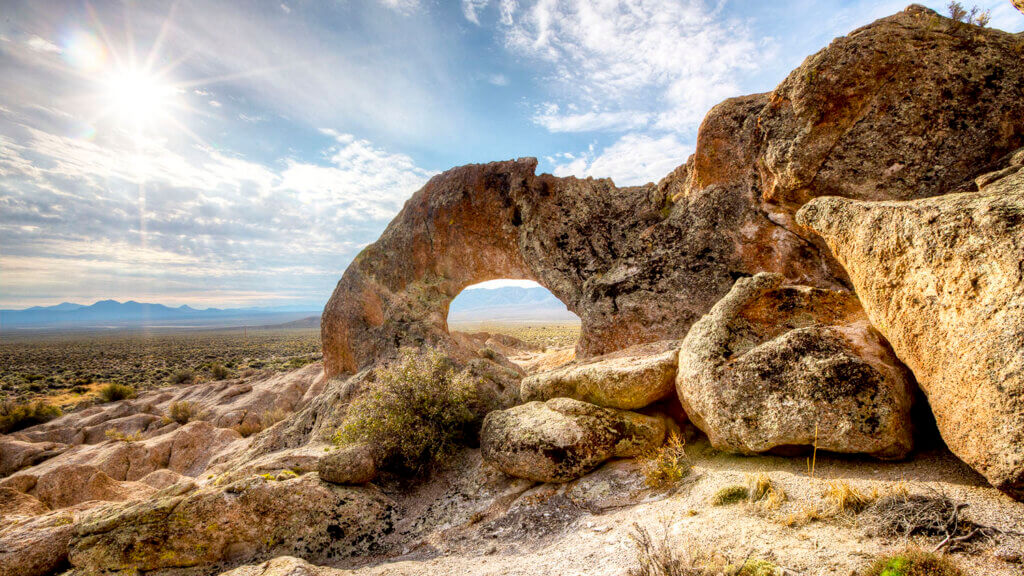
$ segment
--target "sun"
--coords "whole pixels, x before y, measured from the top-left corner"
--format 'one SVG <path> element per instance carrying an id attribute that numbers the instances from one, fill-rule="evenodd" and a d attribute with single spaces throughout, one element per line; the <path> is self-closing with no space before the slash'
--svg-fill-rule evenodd
<path id="1" fill-rule="evenodd" d="M 174 105 L 175 89 L 173 85 L 165 81 L 157 75 L 142 69 L 128 68 L 113 70 L 104 80 L 104 98 L 107 102 L 109 115 L 138 136 L 144 135 L 167 123 Z"/>

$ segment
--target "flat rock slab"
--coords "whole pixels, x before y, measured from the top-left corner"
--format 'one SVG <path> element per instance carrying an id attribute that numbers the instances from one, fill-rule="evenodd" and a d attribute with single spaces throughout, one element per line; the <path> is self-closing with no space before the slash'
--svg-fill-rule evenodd
<path id="1" fill-rule="evenodd" d="M 631 410 L 642 408 L 671 396 L 674 391 L 678 344 L 676 340 L 631 347 L 611 354 L 597 357 L 524 378 L 521 384 L 520 396 L 526 401 L 543 401 L 559 397 L 572 398 L 604 407 Z"/>

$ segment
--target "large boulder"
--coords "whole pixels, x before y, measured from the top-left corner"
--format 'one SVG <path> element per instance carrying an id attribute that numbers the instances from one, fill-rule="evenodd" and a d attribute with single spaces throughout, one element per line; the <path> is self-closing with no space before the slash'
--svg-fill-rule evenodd
<path id="1" fill-rule="evenodd" d="M 680 401 L 692 422 L 704 431 L 715 448 L 749 454 L 807 445 L 834 452 L 870 454 L 882 458 L 903 458 L 912 447 L 911 410 L 914 392 L 905 369 L 879 334 L 870 324 L 856 297 L 850 293 L 787 285 L 779 274 L 760 274 L 739 280 L 729 294 L 693 327 L 680 348 L 677 384 Z"/>
<path id="2" fill-rule="evenodd" d="M 497 278 L 520 278 L 539 281 L 582 319 L 577 358 L 586 359 L 643 343 L 684 338 L 690 326 L 728 292 L 736 278 L 763 271 L 782 273 L 789 283 L 834 289 L 849 287 L 843 271 L 816 240 L 801 233 L 792 217 L 806 199 L 829 194 L 865 199 L 911 199 L 942 194 L 973 176 L 978 170 L 1024 144 L 1024 64 L 1016 35 L 992 29 L 959 26 L 918 5 L 841 37 L 806 61 L 771 93 L 730 99 L 713 108 L 701 126 L 693 157 L 657 184 L 620 188 L 610 181 L 535 175 L 536 159 L 457 167 L 435 177 L 413 196 L 377 241 L 360 253 L 346 270 L 322 315 L 324 366 L 328 376 L 355 372 L 407 345 L 440 344 L 456 347 L 445 325 L 449 303 L 468 285 Z"/>
<path id="3" fill-rule="evenodd" d="M 588 360 L 577 362 L 552 370 L 528 376 L 522 380 L 520 394 L 524 401 L 543 401 L 559 397 L 573 398 L 605 407 L 629 410 L 642 408 L 671 396 L 673 392 L 676 372 L 678 341 L 671 341 L 636 346 Z"/>
<path id="4" fill-rule="evenodd" d="M 7 476 L 24 468 L 32 466 L 59 455 L 68 450 L 69 445 L 52 442 L 26 442 L 7 435 L 0 435 L 0 478 Z"/>
<path id="5" fill-rule="evenodd" d="M 208 574 L 214 566 L 228 567 L 282 555 L 295 555 L 316 562 L 379 550 L 383 536 L 393 530 L 394 510 L 391 502 L 378 491 L 366 488 L 340 487 L 322 483 L 314 473 L 290 480 L 276 481 L 257 476 L 221 487 L 210 487 L 185 494 L 173 487 L 149 500 L 129 505 L 109 504 L 89 512 L 81 521 L 70 547 L 69 559 L 73 567 L 92 573 L 156 570 L 202 566 Z"/>
<path id="6" fill-rule="evenodd" d="M 978 193 L 965 193 L 907 202 L 860 202 L 837 198 L 820 198 L 806 205 L 798 214 L 800 223 L 821 235 L 849 273 L 872 324 L 885 335 L 899 358 L 911 369 L 926 394 L 941 433 L 949 448 L 997 487 L 1024 499 L 1024 171 L 1018 169 L 992 181 Z"/>
<path id="7" fill-rule="evenodd" d="M 509 475 L 541 482 L 566 482 L 581 477 L 611 457 L 632 457 L 661 444 L 665 435 L 665 423 L 660 419 L 631 412 L 604 408 L 569 398 L 557 398 L 544 402 L 530 402 L 510 409 L 491 412 L 485 419 L 481 432 L 481 449 L 484 460 Z"/>

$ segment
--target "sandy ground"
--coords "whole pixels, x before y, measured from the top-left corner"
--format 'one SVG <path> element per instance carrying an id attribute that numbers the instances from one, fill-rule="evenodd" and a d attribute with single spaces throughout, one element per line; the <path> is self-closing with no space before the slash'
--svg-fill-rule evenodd
<path id="1" fill-rule="evenodd" d="M 657 540 L 665 536 L 674 548 L 738 563 L 747 558 L 764 558 L 786 569 L 788 575 L 853 575 L 877 555 L 913 546 L 931 550 L 940 538 L 889 539 L 872 536 L 865 515 L 844 514 L 789 527 L 786 518 L 799 517 L 803 510 L 828 507 L 821 494 L 830 480 L 842 480 L 864 492 L 890 493 L 904 488 L 911 493 L 939 493 L 969 505 L 962 514 L 970 520 L 1006 531 L 1024 532 L 1024 506 L 986 485 L 983 479 L 941 447 L 925 451 L 902 463 L 819 455 L 811 478 L 806 459 L 768 456 L 742 457 L 718 452 L 700 438 L 686 449 L 693 466 L 688 476 L 669 492 L 646 490 L 634 461 L 613 461 L 579 481 L 562 486 L 540 485 L 504 479 L 481 463 L 477 451 L 469 451 L 452 471 L 403 496 L 409 517 L 418 518 L 398 528 L 406 543 L 423 537 L 401 555 L 361 566 L 340 566 L 361 575 L 622 575 L 637 564 L 635 547 L 631 537 L 636 525 L 646 528 Z M 992 540 L 978 542 L 952 555 L 968 573 L 996 576 L 1024 575 L 1024 566 L 999 560 L 997 552 L 1024 548 L 1024 539 L 1004 534 Z M 789 497 L 781 509 L 765 512 L 746 502 L 716 507 L 708 502 L 724 486 L 747 483 L 749 475 L 766 473 Z M 473 469 L 469 477 L 454 477 L 454 469 Z"/>

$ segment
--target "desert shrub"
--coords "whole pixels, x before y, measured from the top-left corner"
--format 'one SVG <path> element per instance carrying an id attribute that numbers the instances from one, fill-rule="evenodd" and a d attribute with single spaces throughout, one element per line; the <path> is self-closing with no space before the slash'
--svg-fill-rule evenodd
<path id="1" fill-rule="evenodd" d="M 711 504 L 717 506 L 728 505 L 738 503 L 749 499 L 749 492 L 747 487 L 740 485 L 732 485 L 724 487 L 716 492 L 711 499 Z"/>
<path id="2" fill-rule="evenodd" d="M 967 576 L 952 560 L 944 556 L 918 550 L 909 550 L 898 554 L 879 558 L 863 572 L 863 576 Z"/>
<path id="3" fill-rule="evenodd" d="M 185 424 L 193 420 L 198 419 L 200 411 L 199 407 L 196 403 L 187 401 L 178 401 L 171 404 L 167 413 L 171 419 L 180 424 Z"/>
<path id="4" fill-rule="evenodd" d="M 947 6 L 949 14 L 955 25 L 970 24 L 984 27 L 988 25 L 991 20 L 991 10 L 981 10 L 977 5 L 968 10 L 959 1 L 951 1 Z"/>
<path id="5" fill-rule="evenodd" d="M 210 366 L 210 372 L 214 379 L 219 380 L 223 380 L 229 377 L 231 373 L 231 371 L 220 363 L 215 363 Z"/>
<path id="6" fill-rule="evenodd" d="M 652 488 L 662 488 L 676 483 L 686 475 L 691 467 L 684 450 L 684 443 L 677 434 L 672 434 L 662 446 L 650 450 L 639 456 L 640 470 L 644 477 L 645 484 Z"/>
<path id="7" fill-rule="evenodd" d="M 382 466 L 400 472 L 423 473 L 433 464 L 443 462 L 459 445 L 473 437 L 478 430 L 483 411 L 477 397 L 475 384 L 467 372 L 456 373 L 446 356 L 435 350 L 423 352 L 404 350 L 399 359 L 377 372 L 373 387 L 350 404 L 345 420 L 334 436 L 335 443 L 367 442 L 374 447 L 375 456 Z"/>
<path id="8" fill-rule="evenodd" d="M 0 402 L 0 433 L 9 433 L 49 421 L 62 415 L 60 408 L 48 405 L 41 400 L 30 403 L 26 402 L 22 403 L 4 400 Z"/>
<path id="9" fill-rule="evenodd" d="M 108 383 L 99 389 L 99 397 L 105 402 L 113 402 L 133 397 L 136 395 L 136 391 L 133 387 L 117 383 Z"/>
<path id="10" fill-rule="evenodd" d="M 191 383 L 194 379 L 194 374 L 192 370 L 188 369 L 180 369 L 172 372 L 168 378 L 169 382 L 173 384 L 186 384 Z"/>
<path id="11" fill-rule="evenodd" d="M 140 432 L 136 432 L 128 434 L 122 432 L 115 429 L 107 429 L 105 432 L 105 436 L 110 440 L 131 443 L 142 439 L 142 436 Z"/>
<path id="12" fill-rule="evenodd" d="M 257 419 L 246 419 L 241 423 L 232 428 L 244 437 L 248 437 L 274 425 L 287 417 L 288 412 L 277 407 L 276 409 L 262 412 Z"/>

